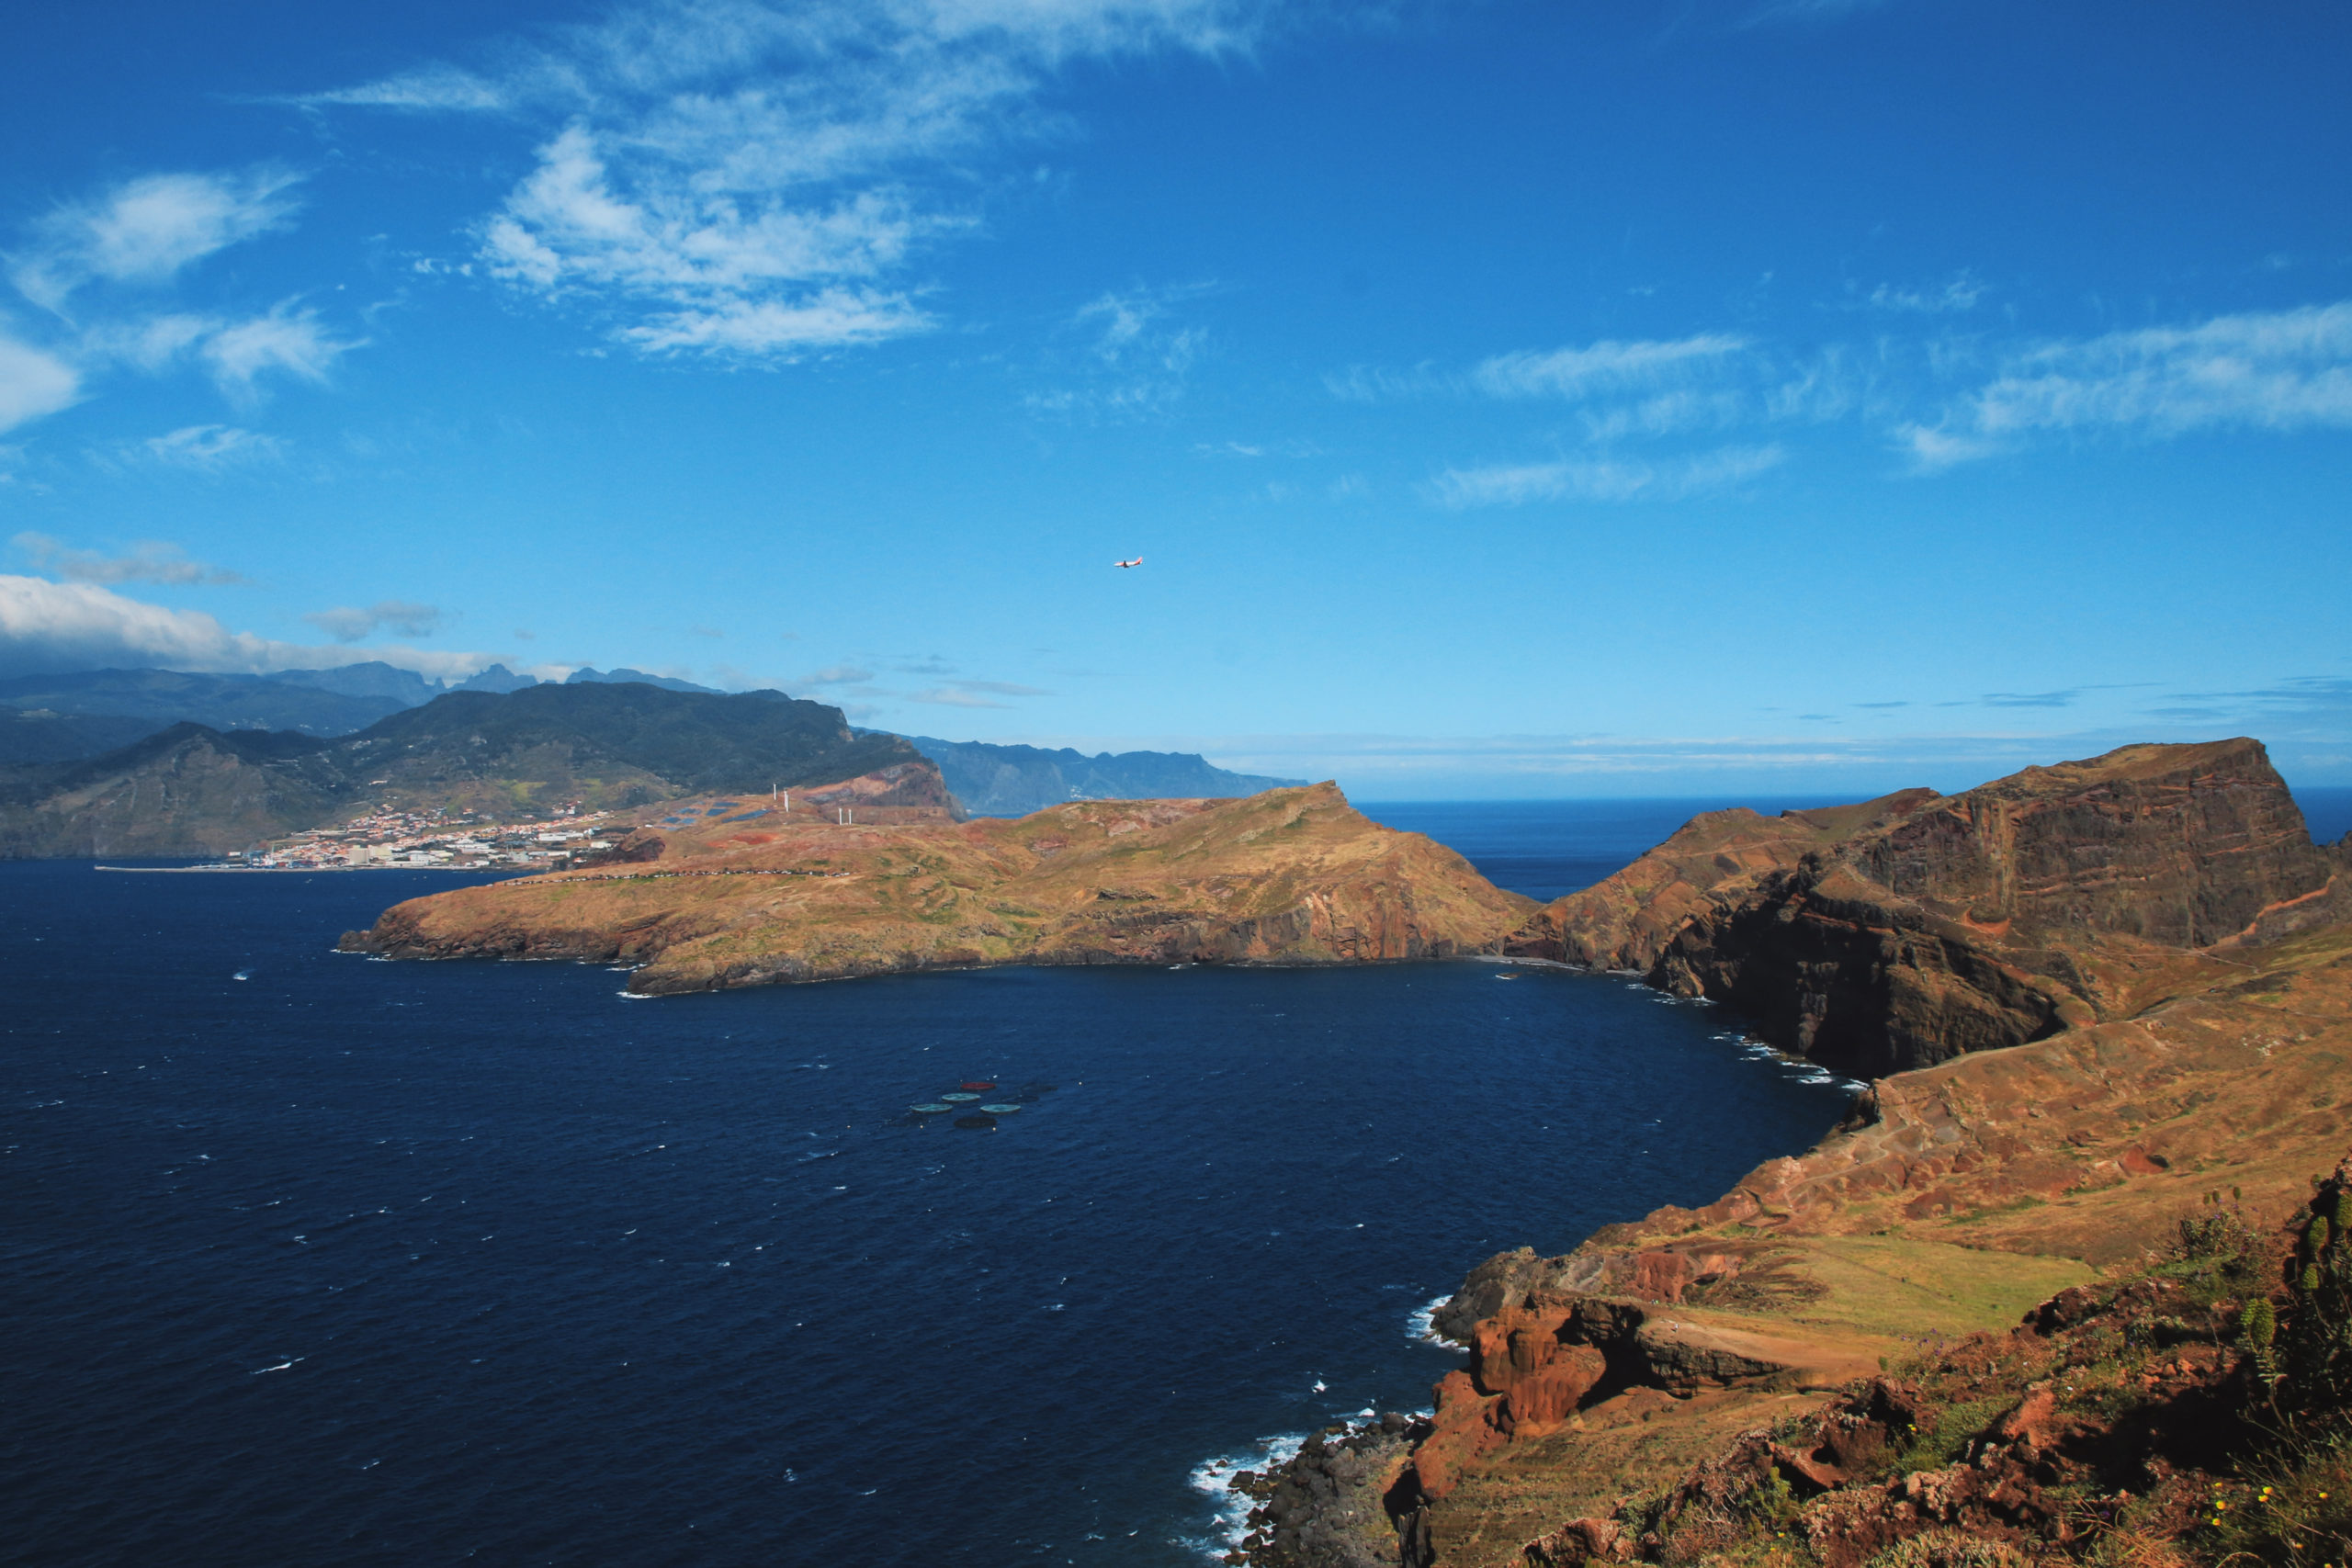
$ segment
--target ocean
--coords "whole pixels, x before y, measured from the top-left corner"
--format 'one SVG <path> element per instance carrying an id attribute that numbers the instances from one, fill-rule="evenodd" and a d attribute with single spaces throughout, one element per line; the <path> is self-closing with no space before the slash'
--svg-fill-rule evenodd
<path id="1" fill-rule="evenodd" d="M 10 1505 L 0 1560 L 43 1564 L 1148 1564 L 1212 1562 L 1239 1512 L 1216 1476 L 1355 1411 L 1420 1407 L 1456 1353 L 1416 1337 L 1430 1303 L 1498 1247 L 1567 1248 L 1599 1224 L 1714 1196 L 1759 1160 L 1803 1148 L 1842 1113 L 1849 1087 L 1743 1044 L 1736 1020 L 1608 977 L 1458 960 L 1353 970 L 1012 969 L 638 1000 L 593 965 L 383 963 L 331 950 L 390 902 L 466 879 L 447 873 L 124 876 L 76 863 L 0 863 L 0 953 L 11 984 L 0 1036 L 7 1413 L 0 1433 Z M 1691 802 L 1373 806 L 1373 816 L 1446 839 L 1504 884 L 1546 897 L 1626 861 L 1688 816 Z M 908 1110 L 948 1091 L 1016 1106 L 984 1132 Z"/>

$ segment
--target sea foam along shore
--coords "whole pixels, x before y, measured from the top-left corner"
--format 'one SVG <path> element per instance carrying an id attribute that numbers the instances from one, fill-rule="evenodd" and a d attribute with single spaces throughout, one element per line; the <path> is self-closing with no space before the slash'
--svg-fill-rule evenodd
<path id="1" fill-rule="evenodd" d="M 1253 1496 L 1236 1486 L 1237 1477 L 1265 1478 L 1292 1463 L 1306 1440 L 1306 1434 L 1287 1434 L 1260 1439 L 1239 1452 L 1213 1456 L 1190 1472 L 1187 1484 L 1208 1499 L 1212 1511 L 1211 1534 L 1205 1537 L 1182 1539 L 1180 1543 L 1198 1551 L 1213 1561 L 1222 1562 L 1228 1554 L 1240 1551 L 1249 1530 L 1249 1516 L 1255 1504 Z"/>

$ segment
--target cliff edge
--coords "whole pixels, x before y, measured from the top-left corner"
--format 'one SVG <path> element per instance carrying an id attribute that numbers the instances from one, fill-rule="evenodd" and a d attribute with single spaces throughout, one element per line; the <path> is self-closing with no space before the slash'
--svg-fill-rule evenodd
<path id="1" fill-rule="evenodd" d="M 2128 980 L 2101 961 L 2109 951 L 2222 949 L 2267 943 L 2352 913 L 2352 865 L 2345 845 L 2319 848 L 2259 742 L 2242 739 L 2192 746 L 2133 745 L 2094 759 L 2029 770 L 1955 796 L 1912 789 L 1860 805 L 1765 818 L 1747 809 L 1704 815 L 1606 882 L 1550 904 L 1506 943 L 1510 953 L 1640 973 L 1661 989 L 1730 1004 L 1771 1044 L 1869 1077 L 1928 1066 L 1952 1055 L 2046 1038 L 2070 1024 L 2096 1022 L 2132 1004 Z"/>

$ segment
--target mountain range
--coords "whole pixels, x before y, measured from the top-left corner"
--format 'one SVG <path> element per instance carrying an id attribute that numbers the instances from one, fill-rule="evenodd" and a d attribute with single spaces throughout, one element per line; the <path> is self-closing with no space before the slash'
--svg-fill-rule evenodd
<path id="1" fill-rule="evenodd" d="M 929 776 L 937 803 L 948 803 L 933 767 L 899 737 L 853 733 L 839 709 L 771 692 L 728 694 L 676 692 L 640 683 L 539 683 L 513 693 L 452 692 L 341 737 L 177 723 L 99 756 L 0 769 L 0 859 L 226 852 L 379 807 L 414 812 L 475 810 L 510 818 L 543 815 L 571 801 L 588 810 L 628 808 L 699 793 L 814 786 L 898 770 Z"/>
<path id="2" fill-rule="evenodd" d="M 99 768 L 105 754 L 190 723 L 220 733 L 284 732 L 322 739 L 346 736 L 454 694 L 502 695 L 543 688 L 547 683 L 496 664 L 457 684 L 447 684 L 379 661 L 365 661 L 326 670 L 285 671 L 265 675 L 115 669 L 0 680 L 0 770 L 82 762 Z M 1142 751 L 1116 754 L 910 737 L 914 750 L 936 763 L 958 801 L 974 816 L 1020 816 L 1069 800 L 1239 796 L 1306 782 L 1238 773 L 1216 767 L 1196 754 Z M 565 688 L 629 684 L 695 695 L 724 695 L 710 687 L 624 668 L 574 670 L 562 684 Z M 13 781 L 17 795 L 39 781 L 29 775 Z M 228 742 L 228 752 L 242 755 L 253 749 Z"/>

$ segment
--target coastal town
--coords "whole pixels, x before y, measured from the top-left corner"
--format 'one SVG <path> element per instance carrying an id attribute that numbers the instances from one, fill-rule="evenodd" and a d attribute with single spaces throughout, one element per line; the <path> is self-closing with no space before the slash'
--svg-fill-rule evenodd
<path id="1" fill-rule="evenodd" d="M 581 855 L 608 848 L 628 827 L 607 811 L 582 815 L 577 801 L 562 803 L 543 817 L 502 823 L 480 812 L 447 810 L 414 811 L 383 806 L 340 827 L 303 830 L 248 852 L 230 852 L 223 868 L 277 871 L 447 868 L 477 869 L 509 866 L 538 870 L 566 869 Z"/>

